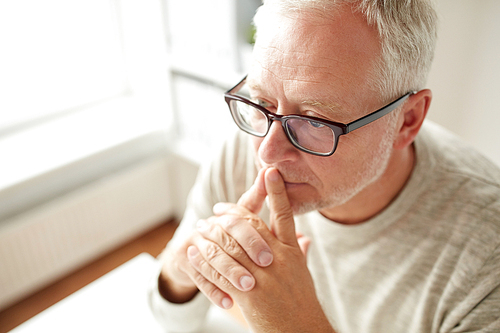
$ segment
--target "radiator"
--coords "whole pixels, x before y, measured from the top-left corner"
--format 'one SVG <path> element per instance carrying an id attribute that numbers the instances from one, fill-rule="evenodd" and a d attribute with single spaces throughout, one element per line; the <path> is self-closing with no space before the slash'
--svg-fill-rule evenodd
<path id="1" fill-rule="evenodd" d="M 0 310 L 19 300 L 126 241 L 153 227 L 174 214 L 175 198 L 172 198 L 172 164 L 167 157 L 152 160 L 109 177 L 104 178 L 76 191 L 1 223 L 0 228 Z"/>

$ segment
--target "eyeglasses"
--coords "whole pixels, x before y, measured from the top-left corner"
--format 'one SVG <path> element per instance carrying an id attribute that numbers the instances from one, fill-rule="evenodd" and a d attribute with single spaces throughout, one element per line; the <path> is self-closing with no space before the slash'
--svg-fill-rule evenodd
<path id="1" fill-rule="evenodd" d="M 236 85 L 224 94 L 225 99 L 229 107 L 232 117 L 239 128 L 245 132 L 258 137 L 262 137 L 266 136 L 274 120 L 280 121 L 283 129 L 288 139 L 296 148 L 307 153 L 320 156 L 330 156 L 335 152 L 340 136 L 366 125 L 386 115 L 398 107 L 411 95 L 416 92 L 410 92 L 374 112 L 347 124 L 339 123 L 315 117 L 298 115 L 280 115 L 272 113 L 263 107 L 251 101 L 245 77 Z"/>

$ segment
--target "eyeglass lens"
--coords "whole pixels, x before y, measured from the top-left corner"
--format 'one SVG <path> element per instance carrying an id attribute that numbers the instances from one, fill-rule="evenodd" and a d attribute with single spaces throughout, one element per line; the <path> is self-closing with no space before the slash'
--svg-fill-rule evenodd
<path id="1" fill-rule="evenodd" d="M 289 132 L 293 131 L 291 138 L 294 141 L 300 146 L 308 150 L 323 154 L 331 152 L 334 146 L 335 136 L 331 128 L 318 122 L 316 122 L 298 118 L 289 118 L 286 123 Z"/>
<path id="2" fill-rule="evenodd" d="M 323 154 L 328 154 L 333 150 L 335 143 L 335 134 L 331 128 L 319 122 L 314 121 L 292 116 L 286 120 L 284 125 L 287 136 L 295 145 L 308 151 Z M 230 103 L 232 113 L 237 124 L 240 128 L 250 134 L 258 136 L 265 136 L 271 123 L 262 111 L 244 102 L 233 99 Z"/>

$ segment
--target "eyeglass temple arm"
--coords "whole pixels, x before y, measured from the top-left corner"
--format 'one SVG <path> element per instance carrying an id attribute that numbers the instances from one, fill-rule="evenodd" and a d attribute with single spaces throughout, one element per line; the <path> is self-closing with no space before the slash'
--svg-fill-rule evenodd
<path id="1" fill-rule="evenodd" d="M 368 124 L 384 116 L 403 104 L 404 101 L 411 95 L 417 93 L 414 91 L 412 91 L 403 96 L 386 106 L 363 117 L 348 124 L 347 123 L 346 133 L 348 133 L 359 128 Z"/>
<path id="2" fill-rule="evenodd" d="M 226 94 L 230 94 L 231 93 L 238 88 L 246 81 L 247 75 L 245 75 L 245 77 L 239 82 L 234 86 L 228 90 L 227 89 Z"/>

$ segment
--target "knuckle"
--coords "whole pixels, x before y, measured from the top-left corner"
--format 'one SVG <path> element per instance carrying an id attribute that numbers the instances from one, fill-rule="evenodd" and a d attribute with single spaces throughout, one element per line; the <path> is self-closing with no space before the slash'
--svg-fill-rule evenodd
<path id="1" fill-rule="evenodd" d="M 261 239 L 259 238 L 253 237 L 248 240 L 248 246 L 249 250 L 258 249 L 262 248 L 263 247 L 263 243 Z"/>
<path id="2" fill-rule="evenodd" d="M 226 231 L 221 225 L 218 225 L 216 229 L 215 227 L 214 233 L 217 238 L 218 242 L 223 245 L 224 244 L 231 238 Z"/>
<path id="3" fill-rule="evenodd" d="M 207 283 L 206 279 L 204 277 L 201 273 L 196 273 L 190 278 L 192 278 L 194 283 L 200 288 L 198 289 L 206 289 L 204 288 Z"/>
<path id="4" fill-rule="evenodd" d="M 235 216 L 229 215 L 225 215 L 223 219 L 222 220 L 222 226 L 225 230 L 229 231 L 237 227 L 239 223 L 239 219 Z"/>
<path id="5" fill-rule="evenodd" d="M 277 219 L 284 220 L 293 219 L 293 214 L 289 208 L 288 210 L 286 206 L 282 206 L 284 207 L 279 207 L 279 208 L 275 210 L 274 214 Z"/>
<path id="6" fill-rule="evenodd" d="M 217 300 L 220 297 L 222 292 L 220 288 L 216 285 L 218 281 L 214 280 L 213 279 L 214 283 L 210 282 L 211 281 L 203 276 L 203 275 L 199 274 L 196 278 L 197 281 L 195 283 L 201 292 L 202 291 L 209 299 L 213 300 Z"/>
<path id="7" fill-rule="evenodd" d="M 267 225 L 259 218 L 254 216 L 254 217 L 249 218 L 249 224 L 253 227 L 258 231 L 264 228 L 268 229 L 267 228 Z"/>
<path id="8" fill-rule="evenodd" d="M 216 300 L 219 298 L 220 294 L 220 290 L 215 287 L 212 286 L 212 287 L 205 291 L 205 293 L 209 299 Z"/>
<path id="9" fill-rule="evenodd" d="M 232 255 L 237 255 L 241 253 L 241 248 L 239 244 L 233 239 L 229 237 L 228 236 L 225 242 L 225 248 L 226 252 Z"/>
<path id="10" fill-rule="evenodd" d="M 203 220 L 198 222 L 197 225 L 197 226 L 202 228 L 200 229 L 204 229 L 209 232 L 213 229 L 214 224 L 216 224 L 217 218 L 213 217 L 211 217 L 207 219 L 203 221 Z"/>
<path id="11" fill-rule="evenodd" d="M 239 257 L 243 252 L 243 251 L 240 245 L 237 240 L 236 240 L 225 232 L 221 227 L 218 231 L 220 243 L 224 251 L 232 257 Z"/>
<path id="12" fill-rule="evenodd" d="M 255 228 L 256 227 L 260 225 L 260 219 L 254 216 L 251 216 L 247 218 L 249 224 Z"/>
<path id="13" fill-rule="evenodd" d="M 213 243 L 210 244 L 206 246 L 206 257 L 208 261 L 215 261 L 217 258 L 221 253 L 220 247 Z"/>
<path id="14" fill-rule="evenodd" d="M 230 281 L 225 278 L 224 277 L 220 275 L 219 279 L 216 281 L 218 281 L 217 285 L 218 284 L 222 290 L 230 291 L 233 287 L 233 286 Z"/>
<path id="15" fill-rule="evenodd" d="M 272 189 L 273 193 L 273 194 L 280 195 L 286 195 L 286 187 L 284 186 L 276 186 Z"/>
<path id="16" fill-rule="evenodd" d="M 210 276 L 210 280 L 214 282 L 213 283 L 220 287 L 220 288 L 225 289 L 229 286 L 229 283 L 228 282 L 222 274 L 216 270 L 211 270 Z"/>

